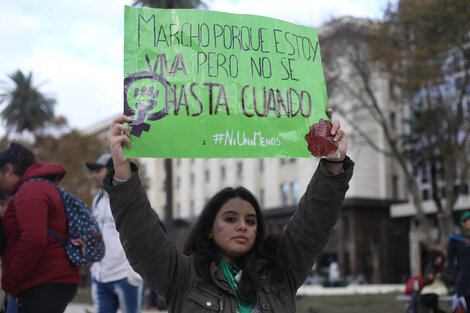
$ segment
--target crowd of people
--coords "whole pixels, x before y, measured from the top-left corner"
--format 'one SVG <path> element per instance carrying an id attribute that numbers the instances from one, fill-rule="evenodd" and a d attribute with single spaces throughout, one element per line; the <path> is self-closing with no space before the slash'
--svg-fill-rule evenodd
<path id="1" fill-rule="evenodd" d="M 336 222 L 354 169 L 354 163 L 347 155 L 347 138 L 339 122 L 334 120 L 331 135 L 339 148 L 333 155 L 322 158 L 294 214 L 282 233 L 267 236 L 262 212 L 255 196 L 244 187 L 227 187 L 215 194 L 202 210 L 189 235 L 183 251 L 179 251 L 165 232 L 165 228 L 152 208 L 140 180 L 137 166 L 124 157 L 123 145 L 130 147 L 128 117 L 124 115 L 113 120 L 108 137 L 109 151 L 92 162 L 84 162 L 98 191 L 92 202 L 92 212 L 100 228 L 106 251 L 103 258 L 91 265 L 91 291 L 96 313 L 141 312 L 143 294 L 159 299 L 164 298 L 170 312 L 204 312 L 208 310 L 245 313 L 266 311 L 275 312 L 295 312 L 295 294 L 309 274 L 317 256 L 325 246 Z M 50 235 L 51 230 L 61 238 L 67 238 L 67 218 L 61 196 L 52 183 L 30 179 L 40 177 L 57 185 L 67 172 L 61 164 L 46 164 L 37 160 L 33 152 L 21 144 L 14 142 L 0 153 L 0 206 L 2 210 L 0 250 L 2 254 L 2 287 L 4 294 L 1 309 L 7 312 L 63 312 L 76 293 L 82 281 L 79 267 L 71 262 L 61 241 Z M 438 299 L 449 280 L 455 281 L 458 298 L 464 307 L 469 303 L 470 289 L 470 255 L 470 212 L 465 212 L 459 219 L 460 232 L 451 236 L 446 254 L 434 250 L 424 273 L 425 286 L 418 291 L 419 301 L 432 309 L 434 313 L 439 312 Z M 327 111 L 331 120 L 332 111 Z"/>
<path id="2" fill-rule="evenodd" d="M 164 232 L 164 227 L 155 214 L 140 183 L 136 168 L 123 156 L 123 144 L 129 145 L 129 128 L 124 123 L 129 117 L 123 116 L 114 120 L 109 133 L 110 154 L 103 154 L 95 162 L 85 162 L 98 191 L 92 203 L 93 215 L 99 226 L 106 249 L 103 258 L 91 265 L 92 297 L 96 312 L 141 312 L 143 290 L 142 276 L 152 291 L 165 298 L 171 312 L 205 311 L 206 307 L 219 306 L 221 311 L 236 312 L 254 312 L 271 307 L 273 312 L 295 312 L 295 292 L 302 284 L 314 263 L 315 257 L 322 250 L 335 223 L 351 178 L 354 164 L 346 155 L 347 143 L 345 134 L 337 120 L 333 124 L 331 135 L 339 147 L 334 157 L 322 159 L 299 205 L 299 209 L 282 235 L 265 237 L 264 220 L 258 202 L 251 192 L 242 187 L 223 189 L 208 201 L 190 235 L 183 253 L 179 253 Z M 33 152 L 23 145 L 13 142 L 0 153 L 0 186 L 3 204 L 8 200 L 5 211 L 2 215 L 2 288 L 7 295 L 6 312 L 63 312 L 76 293 L 82 281 L 79 267 L 71 262 L 61 238 L 68 238 L 68 219 L 61 193 L 55 186 L 67 172 L 61 164 L 46 164 L 37 160 Z"/>
<path id="3" fill-rule="evenodd" d="M 419 307 L 423 307 L 429 309 L 434 313 L 439 313 L 446 312 L 439 308 L 439 297 L 453 295 L 452 311 L 458 313 L 467 313 L 470 302 L 470 211 L 465 211 L 461 215 L 458 221 L 459 231 L 452 234 L 448 240 L 447 249 L 446 253 L 440 250 L 436 249 L 430 251 L 427 264 L 424 269 L 422 276 L 414 276 L 409 279 L 407 285 L 405 292 L 411 296 L 409 304 L 406 311 L 408 313 L 419 313 Z"/>

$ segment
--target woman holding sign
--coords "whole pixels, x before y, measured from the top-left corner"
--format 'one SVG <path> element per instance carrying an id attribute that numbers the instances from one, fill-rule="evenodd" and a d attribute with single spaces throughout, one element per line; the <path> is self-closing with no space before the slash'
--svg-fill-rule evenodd
<path id="1" fill-rule="evenodd" d="M 109 195 L 113 213 L 123 246 L 131 265 L 154 290 L 165 297 L 170 312 L 283 312 L 295 312 L 295 294 L 309 273 L 317 256 L 326 244 L 330 233 L 337 220 L 355 163 L 346 156 L 347 144 L 346 136 L 338 121 L 334 121 L 331 133 L 338 145 L 339 157 L 322 159 L 301 200 L 295 213 L 282 234 L 265 238 L 264 219 L 258 203 L 254 196 L 243 187 L 223 189 L 210 199 L 200 215 L 188 239 L 184 253 L 179 253 L 175 246 L 163 232 L 154 216 L 148 199 L 139 179 L 137 168 L 124 157 L 123 143 L 130 147 L 129 127 L 122 123 L 132 121 L 127 115 L 114 119 L 108 135 L 110 148 L 115 168 L 104 178 L 104 185 Z M 332 110 L 327 111 L 331 119 Z"/>

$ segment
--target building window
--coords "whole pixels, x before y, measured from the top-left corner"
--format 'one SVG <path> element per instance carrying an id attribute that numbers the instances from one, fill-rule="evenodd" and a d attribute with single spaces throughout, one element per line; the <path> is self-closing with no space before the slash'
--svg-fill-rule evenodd
<path id="1" fill-rule="evenodd" d="M 222 166 L 221 169 L 221 178 L 224 180 L 226 176 L 226 171 L 225 166 Z"/>
<path id="2" fill-rule="evenodd" d="M 423 200 L 428 200 L 429 198 L 429 191 L 428 189 L 424 189 L 423 192 L 423 196 L 422 194 Z"/>
<path id="3" fill-rule="evenodd" d="M 422 170 L 422 175 L 421 179 L 422 183 L 427 183 L 428 181 L 428 176 L 427 169 L 425 166 Z"/>
<path id="4" fill-rule="evenodd" d="M 298 186 L 298 182 L 295 181 L 291 183 L 291 195 L 292 203 L 295 204 L 298 202 L 298 191 L 299 187 Z"/>
<path id="5" fill-rule="evenodd" d="M 207 168 L 205 171 L 205 181 L 208 182 L 209 182 L 210 176 L 209 170 Z"/>
<path id="6" fill-rule="evenodd" d="M 242 162 L 238 162 L 237 167 L 237 175 L 239 179 L 240 177 L 241 179 L 243 170 L 243 166 Z"/>
<path id="7" fill-rule="evenodd" d="M 193 216 L 195 215 L 194 200 L 191 200 L 190 203 L 190 215 Z"/>
<path id="8" fill-rule="evenodd" d="M 395 112 L 391 112 L 390 115 L 390 124 L 392 129 L 395 130 L 396 128 L 396 116 Z"/>
<path id="9" fill-rule="evenodd" d="M 176 183 L 176 188 L 179 189 L 180 187 L 181 179 L 178 175 Z"/>
<path id="10" fill-rule="evenodd" d="M 260 207 L 263 207 L 264 205 L 264 192 L 265 194 L 264 188 L 261 188 L 260 191 L 260 196 L 259 203 Z"/>
<path id="11" fill-rule="evenodd" d="M 456 90 L 458 90 L 462 89 L 463 83 L 462 84 L 462 79 L 463 78 L 459 77 L 455 79 L 455 86 Z"/>
<path id="12" fill-rule="evenodd" d="M 260 171 L 262 172 L 264 169 L 264 159 L 259 159 L 259 163 Z"/>
<path id="13" fill-rule="evenodd" d="M 398 197 L 398 193 L 399 179 L 397 175 L 393 175 L 392 178 L 392 197 L 393 199 L 397 199 Z"/>
<path id="14" fill-rule="evenodd" d="M 283 206 L 286 206 L 288 204 L 289 192 L 289 184 L 285 183 L 284 183 L 279 187 L 281 187 L 282 203 Z"/>
<path id="15" fill-rule="evenodd" d="M 194 179 L 195 181 L 194 175 L 192 172 L 190 175 L 190 181 L 191 185 L 194 185 Z"/>

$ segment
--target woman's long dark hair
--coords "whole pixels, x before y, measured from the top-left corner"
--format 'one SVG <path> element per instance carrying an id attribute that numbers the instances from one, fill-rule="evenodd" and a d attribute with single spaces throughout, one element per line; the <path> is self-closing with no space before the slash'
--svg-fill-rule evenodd
<path id="1" fill-rule="evenodd" d="M 287 265 L 287 259 L 279 247 L 279 236 L 270 236 L 266 239 L 266 234 L 264 218 L 257 200 L 251 192 L 243 187 L 232 188 L 228 187 L 221 190 L 210 199 L 200 214 L 197 221 L 193 227 L 187 240 L 184 248 L 183 253 L 187 255 L 194 255 L 196 264 L 196 270 L 200 276 L 210 279 L 210 263 L 220 261 L 219 248 L 210 236 L 215 218 L 221 207 L 229 200 L 235 198 L 240 198 L 250 203 L 255 209 L 257 221 L 257 232 L 254 245 L 248 253 L 234 260 L 243 269 L 243 274 L 240 282 L 239 291 L 240 298 L 247 301 L 254 301 L 261 287 L 262 280 L 267 279 L 272 282 L 273 278 L 279 282 L 279 286 L 283 286 L 284 275 Z M 269 277 L 259 277 L 258 272 L 262 267 Z"/>
<path id="2" fill-rule="evenodd" d="M 12 142 L 7 149 L 0 152 L 0 170 L 4 170 L 6 164 L 11 164 L 14 169 L 14 174 L 20 177 L 23 175 L 30 166 L 36 163 L 36 159 L 32 151 L 20 144 L 15 142 Z"/>

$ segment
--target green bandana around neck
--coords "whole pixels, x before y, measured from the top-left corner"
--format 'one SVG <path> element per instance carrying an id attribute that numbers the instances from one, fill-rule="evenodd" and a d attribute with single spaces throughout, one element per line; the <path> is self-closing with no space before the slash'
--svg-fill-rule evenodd
<path id="1" fill-rule="evenodd" d="M 234 292 L 238 302 L 238 309 L 240 313 L 250 313 L 255 303 L 256 302 L 247 302 L 239 298 L 238 293 L 238 285 L 241 278 L 242 270 L 235 264 L 226 262 L 221 259 L 220 265 L 225 276 L 232 289 Z"/>

